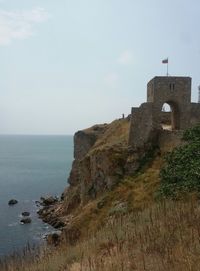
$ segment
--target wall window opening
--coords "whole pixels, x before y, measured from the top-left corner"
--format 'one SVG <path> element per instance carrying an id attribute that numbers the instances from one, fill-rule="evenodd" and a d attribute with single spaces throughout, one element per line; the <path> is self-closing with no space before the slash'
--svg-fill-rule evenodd
<path id="1" fill-rule="evenodd" d="M 161 121 L 161 125 L 164 130 L 168 130 L 171 131 L 173 130 L 172 117 L 172 110 L 171 106 L 167 103 L 164 103 L 162 107 Z M 171 84 L 170 85 L 171 87 Z"/>

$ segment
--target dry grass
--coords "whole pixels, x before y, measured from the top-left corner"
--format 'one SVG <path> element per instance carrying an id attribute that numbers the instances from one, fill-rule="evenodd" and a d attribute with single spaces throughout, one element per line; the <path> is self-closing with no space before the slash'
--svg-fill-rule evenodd
<path id="1" fill-rule="evenodd" d="M 114 213 L 124 213 L 138 210 L 142 210 L 145 204 L 153 204 L 154 200 L 154 193 L 159 185 L 159 170 L 163 162 L 162 157 L 158 156 L 151 162 L 150 167 L 147 167 L 144 172 L 140 173 L 136 176 L 126 178 L 118 184 L 114 190 L 105 192 L 102 197 L 95 200 L 89 202 L 83 206 L 79 206 L 73 213 L 73 225 L 81 231 L 81 235 L 84 236 L 89 232 L 93 233 L 97 231 L 101 226 L 105 224 L 106 217 Z M 125 208 L 121 205 L 128 205 Z M 99 208 L 98 206 L 102 206 Z"/>
<path id="2" fill-rule="evenodd" d="M 150 166 L 136 176 L 132 177 L 128 177 L 123 181 L 112 191 L 106 193 L 102 198 L 90 202 L 81 209 L 77 209 L 76 225 L 83 233 L 82 238 L 74 246 L 65 244 L 60 247 L 48 249 L 42 249 L 33 251 L 29 250 L 19 257 L 19 255 L 12 257 L 0 263 L 0 270 L 3 271 L 117 271 L 130 271 L 134 270 L 139 271 L 200 271 L 200 209 L 198 200 L 192 197 L 184 201 L 174 201 L 154 202 L 153 195 L 159 184 L 159 170 L 162 163 L 162 157 L 158 156 L 152 161 Z"/>
<path id="3" fill-rule="evenodd" d="M 59 248 L 48 250 L 43 250 L 38 253 L 26 253 L 26 257 L 17 257 L 9 258 L 8 263 L 0 266 L 0 271 L 94 271 L 103 270 L 107 271 L 130 270 L 136 270 L 140 271 L 147 270 L 157 271 L 172 270 L 200 270 L 200 257 L 198 253 L 200 248 L 200 210 L 197 201 L 184 202 L 174 202 L 170 201 L 156 204 L 153 200 L 153 194 L 159 183 L 159 169 L 162 163 L 162 158 L 157 156 L 146 170 L 136 176 L 127 178 L 112 191 L 107 193 L 100 199 L 90 202 L 77 212 L 80 212 L 76 216 L 76 225 L 83 233 L 83 238 L 74 246 L 65 245 Z"/>
<path id="4" fill-rule="evenodd" d="M 91 151 L 96 150 L 100 150 L 98 149 L 109 147 L 113 145 L 118 145 L 127 146 L 130 122 L 128 119 L 118 119 L 120 120 L 116 120 L 109 124 L 106 129 L 102 136 L 99 138 L 91 150 Z"/>
<path id="5" fill-rule="evenodd" d="M 91 234 L 85 239 L 73 246 L 66 246 L 50 252 L 45 252 L 43 258 L 35 258 L 27 264 L 27 260 L 15 260 L 12 264 L 11 260 L 7 266 L 1 266 L 0 271 L 15 271 L 42 271 L 46 270 L 51 271 L 62 271 L 66 270 L 73 271 L 121 271 L 136 270 L 141 271 L 145 270 L 154 271 L 176 271 L 184 271 L 189 270 L 193 271 L 200 270 L 200 208 L 197 201 L 192 199 L 186 202 L 179 202 L 167 201 L 153 204 L 150 208 L 146 208 L 141 212 L 133 212 L 128 214 L 115 217 L 109 217 L 105 226 L 100 229 L 96 234 Z"/>
<path id="6" fill-rule="evenodd" d="M 161 165 L 163 161 L 161 157 L 157 156 L 152 162 L 151 166 L 147 168 L 146 169 L 143 173 L 140 173 L 136 176 L 131 177 L 127 177 L 116 189 L 113 193 L 115 193 L 119 200 L 121 199 L 128 202 L 132 207 L 133 209 L 140 208 L 140 206 L 145 206 L 143 205 L 147 203 L 149 204 L 153 202 L 154 194 L 155 191 L 159 184 L 159 174 Z"/>
<path id="7" fill-rule="evenodd" d="M 105 227 L 92 239 L 82 244 L 84 246 L 83 253 L 82 268 L 78 270 L 130 270 L 136 270 L 140 271 L 145 270 L 200 270 L 200 257 L 199 253 L 200 245 L 200 216 L 198 203 L 191 200 L 190 202 L 165 202 L 154 205 L 141 212 L 134 213 L 114 219 L 110 219 Z"/>

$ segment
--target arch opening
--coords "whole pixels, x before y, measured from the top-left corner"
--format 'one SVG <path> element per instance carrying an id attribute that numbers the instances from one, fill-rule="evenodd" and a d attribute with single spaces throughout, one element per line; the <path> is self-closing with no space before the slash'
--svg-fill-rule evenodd
<path id="1" fill-rule="evenodd" d="M 161 125 L 163 130 L 170 130 L 168 131 L 178 130 L 179 128 L 179 124 L 180 120 L 178 106 L 173 102 L 166 102 L 162 105 L 161 114 Z"/>

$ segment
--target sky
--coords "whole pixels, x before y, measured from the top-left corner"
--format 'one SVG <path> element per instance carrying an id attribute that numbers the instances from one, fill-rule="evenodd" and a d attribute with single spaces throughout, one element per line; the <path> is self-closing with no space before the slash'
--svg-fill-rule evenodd
<path id="1" fill-rule="evenodd" d="M 146 101 L 146 86 L 148 81 L 155 76 L 166 76 L 166 64 L 162 64 L 162 59 L 169 58 L 169 74 L 173 76 L 192 76 L 192 101 L 196 102 L 198 98 L 198 86 L 200 82 L 200 0 L 192 0 L 97 0 L 0 0 L 0 134 L 73 134 L 78 130 L 100 123 L 108 123 L 122 116 L 130 114 L 132 106 L 137 106 Z"/>

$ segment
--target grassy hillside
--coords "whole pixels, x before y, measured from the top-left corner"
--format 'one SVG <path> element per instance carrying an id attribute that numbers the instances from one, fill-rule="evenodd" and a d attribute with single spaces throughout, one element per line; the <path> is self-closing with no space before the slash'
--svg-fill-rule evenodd
<path id="1" fill-rule="evenodd" d="M 50 247 L 32 251 L 28 249 L 23 256 L 10 257 L 7 261 L 0 263 L 0 271 L 68 271 L 98 271 L 102 270 L 109 271 L 127 270 L 172 271 L 200 270 L 200 226 L 199 197 L 200 177 L 199 173 L 200 157 L 199 153 L 200 147 L 200 125 L 185 132 L 183 138 L 185 143 L 175 149 L 166 156 L 158 149 L 152 150 L 141 159 L 139 170 L 132 176 L 125 175 L 118 184 L 112 190 L 108 190 L 100 196 L 76 208 L 71 215 L 73 219 L 73 227 L 64 234 L 64 239 L 61 245 L 56 247 Z M 113 139 L 116 143 L 117 136 L 107 128 L 106 134 L 97 142 L 93 149 L 102 148 L 102 144 L 107 145 L 111 144 L 109 133 L 113 134 Z M 118 125 L 118 121 L 110 127 L 119 131 L 126 129 L 128 124 L 125 120 Z M 120 143 L 125 139 L 121 138 Z"/>
<path id="2" fill-rule="evenodd" d="M 123 215 L 108 217 L 105 225 L 98 230 L 95 234 L 89 234 L 84 240 L 80 241 L 74 246 L 64 246 L 50 252 L 46 251 L 42 257 L 40 252 L 40 259 L 36 256 L 30 261 L 26 260 L 24 261 L 18 258 L 10 259 L 9 263 L 7 267 L 1 267 L 1 270 L 14 271 L 42 271 L 46 270 L 51 271 L 62 271 L 66 270 L 73 271 L 87 271 L 91 270 L 100 271 L 104 270 L 109 271 L 135 270 L 140 271 L 146 270 L 153 271 L 160 271 L 164 270 L 177 271 L 200 270 L 200 258 L 199 254 L 200 246 L 200 221 L 199 204 L 191 199 L 186 202 L 181 202 L 166 201 L 155 203 L 142 211 L 133 212 Z"/>

